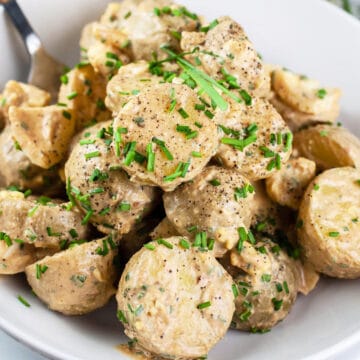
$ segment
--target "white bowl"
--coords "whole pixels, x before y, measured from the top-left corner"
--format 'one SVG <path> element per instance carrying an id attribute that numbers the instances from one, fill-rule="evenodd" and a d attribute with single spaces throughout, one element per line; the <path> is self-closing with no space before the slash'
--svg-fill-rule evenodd
<path id="1" fill-rule="evenodd" d="M 242 24 L 266 61 L 276 63 L 320 80 L 325 84 L 342 88 L 343 93 L 341 121 L 360 136 L 360 105 L 360 23 L 342 11 L 320 0 L 207 0 L 182 0 L 189 8 L 212 19 L 221 15 L 231 15 Z M 343 281 L 323 279 L 315 291 L 306 297 L 300 296 L 293 310 L 287 319 L 267 334 L 259 335 L 231 331 L 209 355 L 210 360 L 291 359 L 324 359 L 339 353 L 360 340 L 360 281 Z M 87 316 L 70 318 L 51 312 L 32 295 L 22 276 L 12 277 L 0 277 L 0 327 L 17 339 L 49 357 L 57 359 L 116 360 L 128 358 L 115 347 L 126 342 L 121 326 L 116 319 L 116 307 L 114 303 L 101 310 Z M 51 53 L 68 64 L 74 64 L 77 60 L 77 45 L 81 28 L 86 22 L 97 18 L 108 1 L 66 0 L 41 1 L 37 0 L 21 0 L 20 3 Z M 8 79 L 26 79 L 27 58 L 24 50 L 15 33 L 8 24 L 0 7 L 0 89 Z M 25 297 L 31 304 L 30 308 L 25 307 L 16 299 L 19 294 Z"/>

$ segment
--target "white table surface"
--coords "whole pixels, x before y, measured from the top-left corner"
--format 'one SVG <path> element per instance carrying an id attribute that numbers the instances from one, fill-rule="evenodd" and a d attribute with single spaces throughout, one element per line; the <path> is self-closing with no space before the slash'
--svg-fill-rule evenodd
<path id="1" fill-rule="evenodd" d="M 1 330 L 0 331 L 0 360 L 46 360 L 46 358 L 34 352 L 25 346 L 19 343 L 13 339 Z M 329 358 L 328 360 L 360 360 L 360 343 L 344 352 L 340 355 Z M 355 13 L 360 16 L 360 0 L 351 0 L 351 2 L 357 6 Z M 341 1 L 334 0 L 332 1 L 341 5 Z"/>

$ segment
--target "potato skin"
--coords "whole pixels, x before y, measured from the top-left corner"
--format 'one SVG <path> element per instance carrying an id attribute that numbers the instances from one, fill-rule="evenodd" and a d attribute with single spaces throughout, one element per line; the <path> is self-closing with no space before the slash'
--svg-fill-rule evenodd
<path id="1" fill-rule="evenodd" d="M 135 254 L 128 263 L 121 278 L 116 298 L 118 303 L 118 316 L 125 326 L 125 333 L 132 339 L 137 338 L 137 346 L 155 355 L 175 359 L 194 359 L 204 355 L 224 336 L 229 326 L 234 310 L 234 297 L 232 291 L 232 281 L 230 276 L 216 260 L 211 251 L 201 251 L 193 246 L 186 250 L 179 244 L 181 237 L 167 238 L 168 247 L 156 242 L 148 243 L 154 247 L 152 251 L 144 248 Z M 198 306 L 209 301 L 210 305 L 202 309 Z"/>
<path id="2" fill-rule="evenodd" d="M 282 206 L 287 206 L 295 210 L 298 209 L 304 192 L 311 180 L 315 177 L 316 171 L 316 164 L 312 161 L 302 157 L 291 159 L 283 166 L 281 170 L 275 173 L 270 177 L 266 179 L 266 190 L 271 199 Z"/>
<path id="3" fill-rule="evenodd" d="M 304 195 L 299 212 L 299 221 L 302 225 L 298 230 L 298 237 L 304 259 L 312 265 L 316 271 L 332 277 L 352 279 L 360 277 L 360 248 L 359 244 L 360 222 L 360 186 L 358 182 L 360 178 L 360 170 L 348 167 L 327 170 L 313 180 L 308 187 Z"/>
<path id="4" fill-rule="evenodd" d="M 315 162 L 317 166 L 320 170 L 324 170 L 332 168 L 350 166 L 358 168 L 360 167 L 360 140 L 348 130 L 342 127 L 338 127 L 327 125 L 318 125 L 297 132 L 294 136 L 294 150 L 300 155 Z"/>
<path id="5" fill-rule="evenodd" d="M 104 306 L 115 292 L 113 284 L 116 277 L 116 273 L 113 261 L 117 251 L 111 248 L 110 243 L 107 243 L 108 253 L 104 255 L 99 254 L 99 250 L 104 249 L 104 243 L 109 238 L 105 238 L 82 244 L 51 256 L 46 257 L 40 261 L 27 267 L 25 271 L 29 284 L 40 299 L 47 304 L 50 309 L 68 315 L 83 315 Z M 43 269 L 47 267 L 45 271 L 39 275 L 39 267 Z"/>

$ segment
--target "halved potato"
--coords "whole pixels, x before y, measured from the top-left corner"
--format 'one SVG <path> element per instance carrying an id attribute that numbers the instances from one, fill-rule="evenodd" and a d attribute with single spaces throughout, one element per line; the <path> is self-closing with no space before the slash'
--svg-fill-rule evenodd
<path id="1" fill-rule="evenodd" d="M 360 170 L 348 167 L 327 170 L 313 180 L 305 192 L 299 213 L 299 222 L 298 236 L 305 260 L 314 266 L 315 270 L 330 276 L 340 278 L 360 278 Z"/>
<path id="2" fill-rule="evenodd" d="M 113 285 L 116 277 L 116 272 L 113 262 L 115 256 L 117 252 L 114 248 L 113 241 L 108 237 L 72 247 L 67 250 L 45 258 L 32 265 L 28 266 L 25 270 L 28 282 L 38 297 L 47 304 L 50 309 L 60 312 L 66 315 L 81 315 L 92 311 L 105 305 L 116 290 Z"/>
<path id="3" fill-rule="evenodd" d="M 354 135 L 346 129 L 341 127 L 336 127 L 328 125 L 319 125 L 305 129 L 295 134 L 293 146 L 298 155 L 314 161 L 319 169 L 322 170 L 333 168 L 350 166 L 358 168 L 360 167 L 360 140 Z"/>
<path id="4" fill-rule="evenodd" d="M 55 105 L 44 107 L 11 107 L 9 111 L 9 118 L 13 135 L 24 153 L 30 160 L 34 164 L 42 168 L 47 169 L 60 162 L 65 156 L 75 130 L 75 121 L 73 117 L 61 107 Z"/>
<path id="5" fill-rule="evenodd" d="M 323 88 L 319 82 L 300 75 L 295 74 L 288 70 L 280 69 L 276 69 L 272 74 L 272 87 L 281 100 L 296 110 L 309 114 L 319 114 L 327 112 L 331 109 L 339 111 L 339 100 L 341 93 L 339 89 L 331 88 Z"/>
<path id="6" fill-rule="evenodd" d="M 80 130 L 90 124 L 107 120 L 111 118 L 111 114 L 106 108 L 104 101 L 106 94 L 106 81 L 101 75 L 97 74 L 91 65 L 84 64 L 80 64 L 62 77 L 63 84 L 61 85 L 58 99 L 60 104 L 65 106 L 72 110 L 76 121 L 76 130 Z"/>
<path id="7" fill-rule="evenodd" d="M 6 84 L 2 94 L 0 98 L 0 113 L 2 113 L 5 120 L 8 120 L 8 113 L 11 106 L 15 106 L 18 107 L 22 106 L 31 107 L 42 107 L 50 104 L 51 97 L 49 93 L 35 86 L 19 82 L 13 80 L 9 80 Z"/>
<path id="8" fill-rule="evenodd" d="M 299 207 L 302 196 L 306 188 L 310 182 L 316 175 L 316 164 L 312 161 L 302 157 L 291 159 L 281 170 L 275 173 L 270 177 L 266 179 L 266 189 L 268 194 L 272 200 L 283 206 L 287 206 L 295 210 Z"/>

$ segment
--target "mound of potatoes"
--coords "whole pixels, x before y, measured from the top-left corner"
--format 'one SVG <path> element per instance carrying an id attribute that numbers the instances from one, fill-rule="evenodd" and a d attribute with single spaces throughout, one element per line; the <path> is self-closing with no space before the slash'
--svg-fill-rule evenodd
<path id="1" fill-rule="evenodd" d="M 57 104 L 50 104 L 50 94 L 31 85 L 9 80 L 0 97 L 0 275 L 5 276 L 25 272 L 28 283 L 40 300 L 50 309 L 69 316 L 82 315 L 103 307 L 115 295 L 118 307 L 116 315 L 130 340 L 129 349 L 145 355 L 173 359 L 202 359 L 230 328 L 253 333 L 266 332 L 286 318 L 300 296 L 310 294 L 322 276 L 351 279 L 360 278 L 360 140 L 347 129 L 337 125 L 340 91 L 275 65 L 264 64 L 241 25 L 229 17 L 221 17 L 210 22 L 171 0 L 126 0 L 118 3 L 110 3 L 99 20 L 86 25 L 81 36 L 81 58 L 79 64 L 62 75 Z"/>

